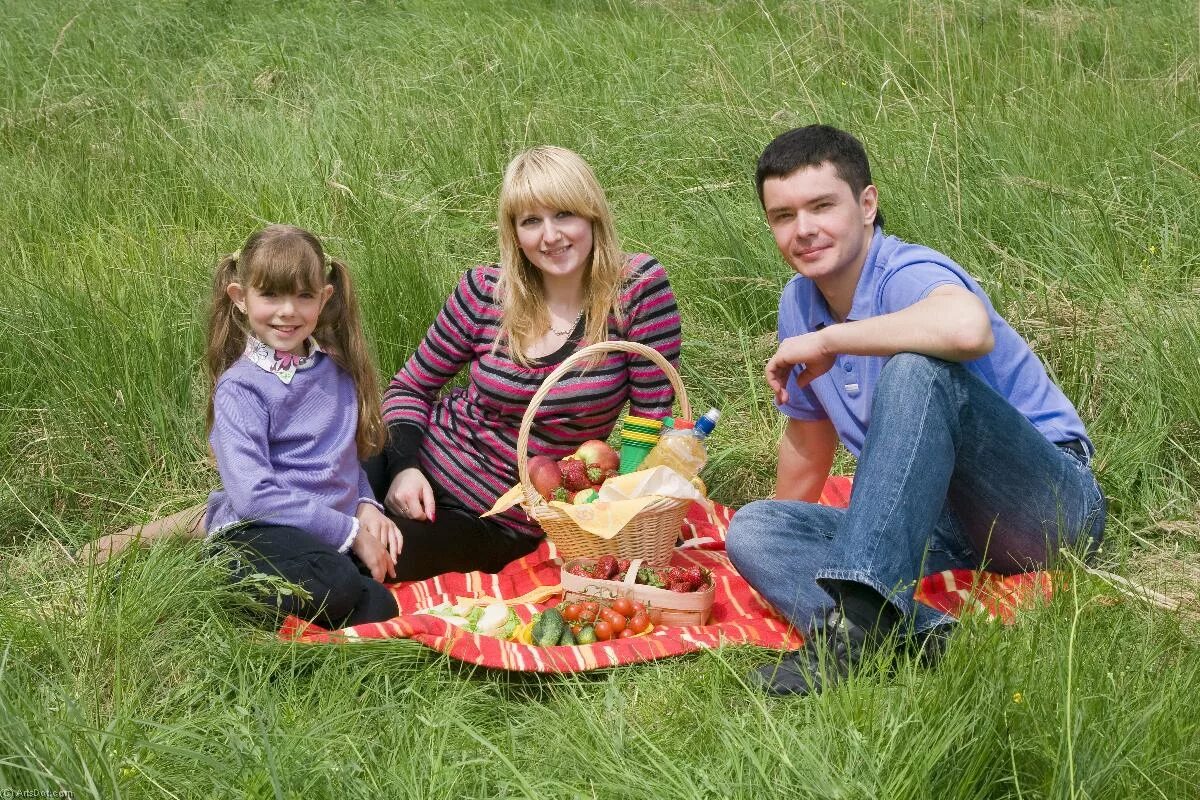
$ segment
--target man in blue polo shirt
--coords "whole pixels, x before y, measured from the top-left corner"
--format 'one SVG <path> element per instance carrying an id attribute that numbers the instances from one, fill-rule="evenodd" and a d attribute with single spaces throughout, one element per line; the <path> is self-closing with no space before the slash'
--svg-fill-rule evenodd
<path id="1" fill-rule="evenodd" d="M 922 644 L 953 620 L 913 601 L 915 582 L 924 574 L 957 567 L 1013 573 L 1041 567 L 1063 546 L 1099 544 L 1105 520 L 1105 500 L 1089 468 L 1094 449 L 1074 408 L 1024 341 L 996 312 L 983 290 L 960 266 L 936 251 L 886 235 L 865 151 L 852 135 L 828 126 L 814 125 L 782 133 L 761 154 L 756 173 L 757 191 L 780 252 L 796 272 L 781 296 L 778 321 L 779 347 L 766 366 L 766 377 L 787 420 L 779 451 L 775 499 L 751 503 L 735 514 L 728 533 L 728 553 L 746 579 L 809 637 L 807 647 L 753 673 L 772 694 L 807 694 L 845 677 L 867 648 L 900 641 Z M 839 440 L 859 459 L 851 500 L 846 511 L 816 505 Z"/>

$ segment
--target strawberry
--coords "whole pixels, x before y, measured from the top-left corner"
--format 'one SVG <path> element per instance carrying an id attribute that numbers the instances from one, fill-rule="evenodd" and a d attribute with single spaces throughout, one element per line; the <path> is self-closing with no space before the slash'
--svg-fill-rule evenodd
<path id="1" fill-rule="evenodd" d="M 684 570 L 687 581 L 697 590 L 704 588 L 708 586 L 708 579 L 703 569 L 697 566 L 692 566 Z"/>
<path id="2" fill-rule="evenodd" d="M 550 499 L 568 503 L 571 502 L 571 496 L 574 494 L 569 492 L 561 486 L 554 489 L 550 498 Z"/>
<path id="3" fill-rule="evenodd" d="M 615 580 L 624 580 L 625 577 L 631 564 L 631 559 L 618 559 L 618 572 Z"/>
<path id="4" fill-rule="evenodd" d="M 604 479 L 604 473 L 602 469 L 595 465 L 586 466 L 586 473 L 589 483 L 593 486 L 597 486 L 603 483 Z"/>
<path id="5" fill-rule="evenodd" d="M 558 462 L 564 485 L 568 490 L 577 491 L 592 487 L 588 478 L 586 464 L 576 459 L 563 459 Z"/>
<path id="6" fill-rule="evenodd" d="M 682 582 L 672 582 L 666 587 L 669 591 L 686 593 L 694 591 L 690 583 Z"/>
<path id="7" fill-rule="evenodd" d="M 600 557 L 596 563 L 596 577 L 604 579 L 613 579 L 616 575 L 618 571 L 618 563 L 616 558 L 611 555 L 605 555 Z"/>

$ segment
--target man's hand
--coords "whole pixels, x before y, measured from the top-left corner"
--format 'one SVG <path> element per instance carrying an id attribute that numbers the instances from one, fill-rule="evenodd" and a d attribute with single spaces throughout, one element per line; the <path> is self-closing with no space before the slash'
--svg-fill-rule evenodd
<path id="1" fill-rule="evenodd" d="M 389 576 L 395 577 L 394 567 L 391 562 L 387 552 L 379 541 L 372 535 L 360 529 L 359 533 L 351 546 L 353 552 L 369 570 L 374 580 L 381 583 Z"/>
<path id="2" fill-rule="evenodd" d="M 389 577 L 395 577 L 394 566 L 402 549 L 403 543 L 403 537 L 395 523 L 370 503 L 361 503 L 358 507 L 356 515 L 360 525 L 360 536 L 365 534 L 372 536 L 384 547 L 389 558 L 388 573 Z"/>
<path id="3" fill-rule="evenodd" d="M 400 517 L 421 521 L 427 520 L 433 522 L 435 518 L 435 507 L 433 490 L 427 479 L 418 468 L 413 467 L 404 470 L 397 474 L 390 485 L 384 501 L 385 506 Z"/>
<path id="4" fill-rule="evenodd" d="M 789 378 L 796 366 L 803 366 L 803 371 L 796 377 L 797 385 L 802 388 L 821 375 L 829 371 L 835 363 L 837 353 L 827 352 L 821 330 L 784 339 L 780 344 L 775 353 L 768 362 L 765 370 L 766 380 L 774 393 L 777 403 L 784 404 L 788 399 L 787 386 Z"/>

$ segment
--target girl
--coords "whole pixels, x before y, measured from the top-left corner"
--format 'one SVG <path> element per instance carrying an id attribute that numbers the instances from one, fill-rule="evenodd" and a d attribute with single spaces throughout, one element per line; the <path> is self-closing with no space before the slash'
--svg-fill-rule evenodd
<path id="1" fill-rule="evenodd" d="M 379 452 L 386 435 L 379 414 L 378 391 L 346 265 L 327 257 L 315 236 L 299 228 L 274 224 L 250 236 L 240 252 L 224 257 L 216 268 L 206 361 L 213 386 L 208 412 L 209 439 L 223 485 L 209 497 L 205 525 L 209 535 L 237 545 L 247 553 L 241 571 L 274 573 L 307 590 L 309 599 L 287 596 L 276 599 L 280 610 L 334 628 L 391 618 L 398 613 L 394 596 L 379 582 L 391 574 L 403 540 L 374 498 L 358 459 Z"/>

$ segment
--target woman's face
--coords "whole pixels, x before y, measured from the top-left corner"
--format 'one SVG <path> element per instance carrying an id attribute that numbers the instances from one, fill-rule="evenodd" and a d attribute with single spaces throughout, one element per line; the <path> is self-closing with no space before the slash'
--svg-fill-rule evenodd
<path id="1" fill-rule="evenodd" d="M 570 211 L 542 206 L 537 206 L 517 215 L 514 220 L 519 245 L 526 258 L 546 276 L 556 278 L 580 275 L 590 261 L 593 245 L 593 231 L 591 221 Z"/>

